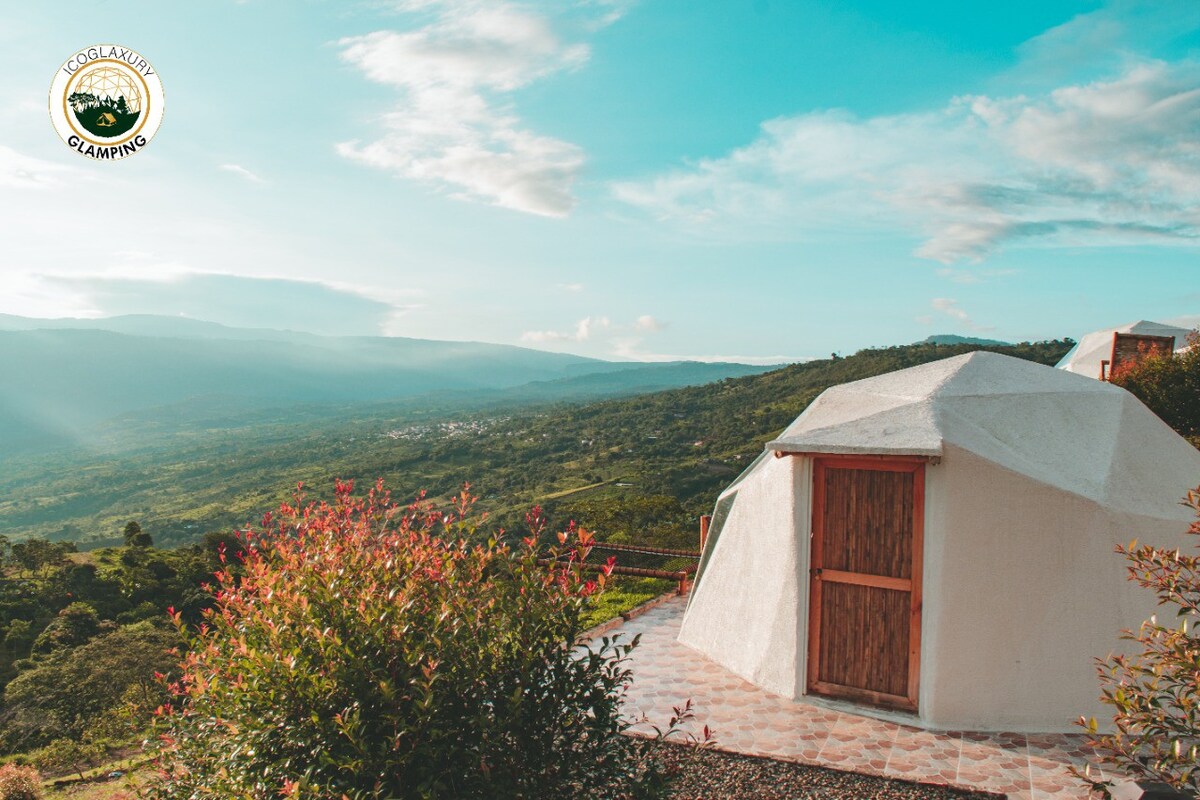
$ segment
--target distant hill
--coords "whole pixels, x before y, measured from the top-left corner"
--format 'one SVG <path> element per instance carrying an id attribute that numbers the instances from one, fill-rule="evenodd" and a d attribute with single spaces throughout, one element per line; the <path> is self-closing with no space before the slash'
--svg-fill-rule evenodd
<path id="1" fill-rule="evenodd" d="M 595 398 L 702 383 L 726 377 L 760 373 L 768 368 L 736 364 L 640 363 L 613 362 L 503 345 L 390 337 L 328 337 L 294 332 L 230 328 L 212 323 L 172 317 L 131 316 L 97 320 L 37 320 L 0 315 L 0 386 L 0 457 L 56 445 L 94 446 L 100 425 L 126 417 L 162 418 L 177 428 L 202 418 L 206 426 L 223 426 L 223 420 L 263 410 L 378 403 L 439 393 L 459 396 L 463 404 L 477 403 L 483 396 L 508 392 L 511 399 L 539 400 Z"/>
<path id="2" fill-rule="evenodd" d="M 711 507 L 717 493 L 826 387 L 983 348 L 1052 365 L 1071 347 L 1068 341 L 1000 346 L 919 344 L 864 350 L 851 356 L 806 362 L 759 374 L 702 382 L 704 365 L 630 366 L 608 375 L 630 387 L 669 379 L 703 384 L 599 402 L 528 404 L 538 400 L 588 397 L 594 376 L 558 379 L 499 391 L 466 410 L 453 392 L 397 403 L 357 404 L 340 413 L 302 407 L 242 415 L 239 429 L 190 425 L 182 435 L 162 435 L 164 422 L 134 418 L 131 429 L 159 446 L 115 454 L 47 453 L 9 461 L 0 472 L 0 533 L 21 538 L 32 534 L 85 541 L 116 541 L 125 522 L 134 518 L 162 544 L 179 543 L 253 520 L 285 498 L 298 481 L 325 495 L 335 478 L 385 479 L 397 497 L 408 497 L 422 488 L 444 497 L 469 480 L 499 524 L 516 531 L 530 505 L 541 502 L 557 523 L 571 516 L 592 523 L 578 503 L 586 501 L 617 513 L 636 497 L 669 496 L 687 520 Z"/>
<path id="3" fill-rule="evenodd" d="M 952 334 L 938 334 L 932 335 L 916 344 L 953 345 L 962 345 L 964 344 L 986 346 L 1009 346 L 1012 344 L 1004 341 L 974 337 L 968 337 Z"/>

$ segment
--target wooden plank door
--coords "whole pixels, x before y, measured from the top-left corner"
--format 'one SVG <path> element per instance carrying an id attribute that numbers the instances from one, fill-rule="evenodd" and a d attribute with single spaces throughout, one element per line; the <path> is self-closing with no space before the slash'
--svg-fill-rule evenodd
<path id="1" fill-rule="evenodd" d="M 924 500 L 924 460 L 833 456 L 815 458 L 809 613 L 808 692 L 890 707 L 916 711 L 919 680 L 922 545 Z"/>

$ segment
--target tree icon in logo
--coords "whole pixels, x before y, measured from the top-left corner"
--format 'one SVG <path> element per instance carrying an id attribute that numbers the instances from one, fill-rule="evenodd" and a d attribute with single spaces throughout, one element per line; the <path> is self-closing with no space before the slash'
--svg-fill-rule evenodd
<path id="1" fill-rule="evenodd" d="M 99 66 L 81 75 L 75 89 L 67 98 L 76 119 L 86 130 L 99 137 L 116 137 L 131 129 L 141 115 L 142 95 L 133 77 L 119 67 Z"/>

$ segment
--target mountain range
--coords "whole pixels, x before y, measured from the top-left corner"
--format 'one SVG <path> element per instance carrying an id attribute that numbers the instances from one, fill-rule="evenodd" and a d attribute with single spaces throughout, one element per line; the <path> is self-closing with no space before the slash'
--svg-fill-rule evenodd
<path id="1" fill-rule="evenodd" d="M 201 320 L 137 314 L 101 319 L 36 319 L 0 314 L 0 373 L 11 377 L 0 385 L 0 457 L 56 445 L 93 446 L 114 423 L 157 421 L 178 428 L 193 424 L 221 428 L 248 413 L 294 409 L 312 415 L 315 409 L 436 397 L 438 402 L 468 405 L 486 400 L 524 402 L 607 397 L 699 384 L 728 377 L 756 374 L 771 368 L 731 363 L 663 362 L 614 362 L 505 345 L 392 337 L 333 337 L 278 330 L 233 328 Z"/>

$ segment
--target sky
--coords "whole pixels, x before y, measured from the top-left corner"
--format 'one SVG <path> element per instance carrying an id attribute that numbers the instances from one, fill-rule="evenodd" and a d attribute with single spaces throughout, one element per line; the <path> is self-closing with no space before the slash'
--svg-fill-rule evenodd
<path id="1" fill-rule="evenodd" d="M 0 284 L 0 313 L 53 318 L 153 313 L 337 335 L 381 335 L 498 342 L 613 359 L 798 360 L 949 333 L 1014 341 L 1069 337 L 1139 319 L 1185 320 L 1200 314 L 1200 6 L 1198 0 L 949 2 L 770 0 L 413 0 L 6 3 L 0 26 Z M 166 98 L 163 124 L 146 150 L 116 162 L 91 162 L 68 149 L 51 128 L 46 93 L 59 65 L 84 45 L 123 44 L 147 56 L 162 79 Z"/>

